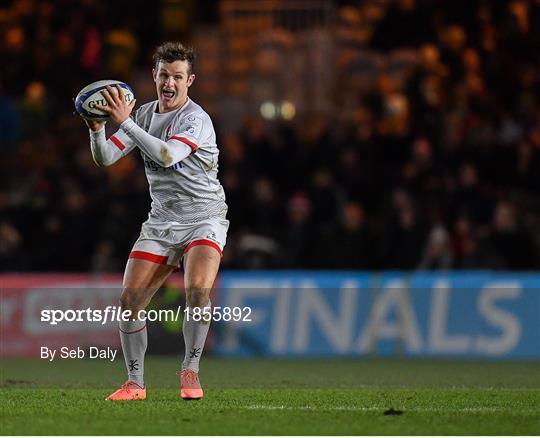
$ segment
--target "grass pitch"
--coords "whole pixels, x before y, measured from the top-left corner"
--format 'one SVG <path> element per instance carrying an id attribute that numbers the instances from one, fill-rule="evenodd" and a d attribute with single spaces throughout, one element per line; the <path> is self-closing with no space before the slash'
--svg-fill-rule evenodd
<path id="1" fill-rule="evenodd" d="M 199 401 L 185 402 L 178 397 L 176 372 L 179 361 L 170 358 L 148 357 L 145 365 L 148 396 L 146 401 L 117 403 L 104 401 L 105 396 L 125 380 L 122 358 L 114 362 L 85 360 L 45 362 L 41 361 L 3 360 L 0 366 L 1 404 L 0 433 L 4 435 L 72 435 L 123 435 L 282 435 L 379 435 L 540 435 L 540 363 L 370 360 L 295 361 L 289 360 L 232 360 L 204 358 L 200 372 L 206 397 Z"/>

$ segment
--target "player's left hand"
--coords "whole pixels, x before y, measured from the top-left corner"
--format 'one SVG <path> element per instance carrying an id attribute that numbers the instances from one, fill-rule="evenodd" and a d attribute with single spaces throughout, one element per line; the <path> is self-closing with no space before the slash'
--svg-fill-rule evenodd
<path id="1" fill-rule="evenodd" d="M 128 119 L 135 105 L 136 99 L 129 103 L 125 102 L 125 93 L 123 88 L 119 85 L 116 85 L 117 93 L 114 92 L 112 86 L 107 86 L 101 93 L 107 101 L 108 106 L 95 105 L 97 109 L 107 112 L 112 120 L 119 125 Z"/>

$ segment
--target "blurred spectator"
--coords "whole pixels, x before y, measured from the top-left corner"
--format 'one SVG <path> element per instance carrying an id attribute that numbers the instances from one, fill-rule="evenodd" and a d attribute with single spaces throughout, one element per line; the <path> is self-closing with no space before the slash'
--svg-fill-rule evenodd
<path id="1" fill-rule="evenodd" d="M 235 262 L 229 263 L 235 267 L 243 269 L 263 269 L 279 267 L 283 265 L 284 261 L 280 259 L 279 246 L 277 242 L 270 238 L 261 235 L 251 234 L 244 234 L 239 237 L 237 242 Z"/>
<path id="2" fill-rule="evenodd" d="M 22 139 L 35 138 L 42 136 L 49 127 L 49 119 L 50 109 L 47 104 L 46 90 L 42 82 L 37 81 L 33 81 L 28 84 L 24 98 L 20 105 L 20 112 L 22 119 L 23 130 L 22 135 Z"/>
<path id="3" fill-rule="evenodd" d="M 429 233 L 428 241 L 418 268 L 423 270 L 430 269 L 448 269 L 452 267 L 453 257 L 451 250 L 449 235 L 447 231 L 442 225 L 438 224 Z"/>
<path id="4" fill-rule="evenodd" d="M 384 267 L 390 269 L 413 269 L 419 266 L 423 248 L 425 244 L 427 232 L 424 226 L 419 220 L 416 212 L 411 203 L 408 202 L 402 205 L 396 205 L 395 215 L 387 225 L 386 229 L 384 253 Z"/>
<path id="5" fill-rule="evenodd" d="M 493 220 L 493 230 L 489 238 L 491 244 L 499 261 L 499 266 L 517 270 L 533 269 L 536 265 L 537 261 L 534 253 L 532 241 L 523 233 L 518 225 L 515 206 L 509 202 L 505 201 L 500 201 L 495 208 Z"/>
<path id="6" fill-rule="evenodd" d="M 288 200 L 287 207 L 287 222 L 284 228 L 281 232 L 281 246 L 283 249 L 283 266 L 290 268 L 311 268 L 319 255 L 314 252 L 317 236 L 316 232 L 311 221 L 312 209 L 312 202 L 303 192 L 297 192 Z"/>
<path id="7" fill-rule="evenodd" d="M 9 221 L 2 221 L 0 224 L 0 265 L 6 270 L 13 270 L 24 269 L 28 267 L 25 261 L 24 252 L 22 246 L 22 239 L 20 234 L 14 226 Z"/>
<path id="8" fill-rule="evenodd" d="M 390 50 L 399 47 L 417 47 L 422 44 L 433 39 L 434 34 L 430 17 L 429 12 L 425 6 L 421 6 L 417 0 L 398 0 L 392 2 L 384 17 L 379 23 L 371 42 L 373 47 L 379 48 L 383 50 Z"/>
<path id="9" fill-rule="evenodd" d="M 335 269 L 370 269 L 377 266 L 377 259 L 378 255 L 375 250 L 374 244 L 373 231 L 367 226 L 364 209 L 358 202 L 348 202 L 343 208 L 341 220 L 336 230 L 325 239 L 324 245 L 319 253 L 321 259 L 318 266 L 325 267 L 329 266 Z M 319 237 L 324 239 L 324 235 Z"/>

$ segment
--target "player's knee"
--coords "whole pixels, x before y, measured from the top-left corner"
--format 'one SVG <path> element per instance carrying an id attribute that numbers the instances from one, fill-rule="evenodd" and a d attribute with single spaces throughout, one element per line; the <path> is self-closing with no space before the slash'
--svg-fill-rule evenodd
<path id="1" fill-rule="evenodd" d="M 125 288 L 122 293 L 120 298 L 120 302 L 122 310 L 129 310 L 134 313 L 135 313 L 142 309 L 143 300 L 138 292 L 134 289 L 129 288 Z"/>
<path id="2" fill-rule="evenodd" d="M 187 294 L 187 302 L 190 307 L 203 307 L 207 305 L 209 300 L 210 290 L 209 288 L 205 288 L 201 287 L 197 288 L 191 287 L 186 290 Z"/>
<path id="3" fill-rule="evenodd" d="M 207 276 L 202 274 L 197 273 L 196 275 L 191 274 L 186 276 L 185 286 L 189 294 L 192 290 L 197 293 L 208 293 L 211 286 L 211 282 L 209 288 L 209 280 Z"/>

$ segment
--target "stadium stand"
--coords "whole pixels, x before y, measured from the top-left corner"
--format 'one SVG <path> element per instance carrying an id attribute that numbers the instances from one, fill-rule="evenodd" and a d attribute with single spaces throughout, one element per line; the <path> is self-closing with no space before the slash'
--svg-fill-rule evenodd
<path id="1" fill-rule="evenodd" d="M 273 8 L 260 10 L 252 5 L 265 2 L 176 2 L 192 6 L 175 12 L 190 16 L 183 27 L 160 26 L 167 31 L 152 32 L 165 15 L 157 8 L 122 7 L 125 3 L 15 0 L 0 9 L 0 56 L 3 62 L 0 84 L 0 128 L 2 191 L 0 199 L 0 269 L 7 271 L 120 271 L 147 212 L 149 198 L 140 160 L 135 153 L 111 168 L 99 169 L 92 162 L 85 128 L 72 109 L 72 97 L 90 81 L 112 76 L 134 85 L 139 103 L 152 98 L 152 79 L 144 76 L 153 47 L 165 38 L 183 38 L 199 49 L 198 78 L 193 90 L 194 100 L 200 99 L 216 120 L 222 157 L 220 175 L 229 202 L 230 235 L 223 262 L 225 268 L 478 269 L 534 270 L 540 267 L 540 79 L 538 70 L 540 39 L 540 3 L 531 1 L 413 1 L 272 2 Z M 203 20 L 199 8 L 215 8 L 215 13 Z M 265 102 L 271 110 L 264 118 L 258 111 Z"/>

